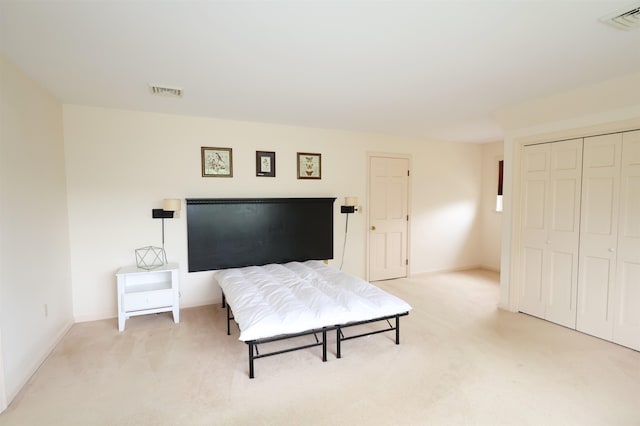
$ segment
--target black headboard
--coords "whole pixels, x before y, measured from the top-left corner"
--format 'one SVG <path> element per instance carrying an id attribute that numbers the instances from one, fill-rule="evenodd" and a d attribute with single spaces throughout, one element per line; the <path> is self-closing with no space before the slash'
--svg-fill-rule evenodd
<path id="1" fill-rule="evenodd" d="M 188 260 L 190 272 L 295 261 L 333 259 L 333 205 L 336 198 L 255 198 L 253 199 L 187 199 Z"/>

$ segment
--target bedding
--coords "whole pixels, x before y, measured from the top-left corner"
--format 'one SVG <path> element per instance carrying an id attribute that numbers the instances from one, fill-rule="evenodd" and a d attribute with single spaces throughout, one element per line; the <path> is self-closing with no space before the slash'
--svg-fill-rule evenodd
<path id="1" fill-rule="evenodd" d="M 320 261 L 311 261 L 243 267 L 216 271 L 214 276 L 233 310 L 234 318 L 240 329 L 240 340 L 245 342 L 357 322 L 406 313 L 411 310 L 411 306 L 402 300 L 357 277 L 347 274 L 329 266 Z"/>

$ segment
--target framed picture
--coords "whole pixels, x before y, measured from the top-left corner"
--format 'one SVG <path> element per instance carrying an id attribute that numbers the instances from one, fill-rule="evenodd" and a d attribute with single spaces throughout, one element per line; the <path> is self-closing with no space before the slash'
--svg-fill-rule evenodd
<path id="1" fill-rule="evenodd" d="M 256 151 L 256 176 L 271 177 L 275 177 L 275 152 L 260 151 Z"/>
<path id="2" fill-rule="evenodd" d="M 233 177 L 232 149 L 230 148 L 201 147 L 202 177 Z"/>
<path id="3" fill-rule="evenodd" d="M 298 179 L 321 179 L 321 154 L 317 153 L 297 153 L 297 167 Z"/>

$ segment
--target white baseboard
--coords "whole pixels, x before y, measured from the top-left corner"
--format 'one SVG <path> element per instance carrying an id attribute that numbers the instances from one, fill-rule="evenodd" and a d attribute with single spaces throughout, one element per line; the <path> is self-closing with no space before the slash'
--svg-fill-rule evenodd
<path id="1" fill-rule="evenodd" d="M 504 304 L 500 302 L 501 303 L 498 303 L 497 307 L 502 310 L 510 312 L 517 312 L 517 310 L 514 310 L 509 307 L 509 306 Z"/>
<path id="2" fill-rule="evenodd" d="M 110 319 L 114 319 L 118 317 L 117 312 L 105 312 L 101 313 L 85 314 L 75 316 L 73 320 L 77 323 L 96 321 Z M 199 301 L 195 303 L 186 304 L 180 303 L 180 309 L 185 309 L 208 305 L 219 304 L 221 303 L 221 298 L 216 299 L 208 299 L 203 301 Z"/>
<path id="3" fill-rule="evenodd" d="M 200 301 L 195 303 L 187 304 L 182 304 L 181 302 L 180 309 L 196 308 L 197 307 L 212 305 L 219 304 L 221 304 L 223 299 L 220 298 L 216 299 L 208 299 L 204 301 Z"/>
<path id="4" fill-rule="evenodd" d="M 478 267 L 478 268 L 493 272 L 500 273 L 500 269 L 499 265 L 498 267 L 482 264 L 481 263 Z"/>
<path id="5" fill-rule="evenodd" d="M 493 272 L 500 272 L 498 268 L 498 270 L 489 266 L 480 264 L 473 264 L 475 265 L 470 265 L 458 267 L 437 270 L 412 273 L 410 276 L 429 275 L 445 273 L 463 272 L 472 270 L 479 269 L 487 270 Z"/>
<path id="6" fill-rule="evenodd" d="M 117 313 L 111 312 L 106 313 L 102 313 L 86 314 L 74 316 L 75 323 L 89 322 L 110 319 L 117 318 Z"/>

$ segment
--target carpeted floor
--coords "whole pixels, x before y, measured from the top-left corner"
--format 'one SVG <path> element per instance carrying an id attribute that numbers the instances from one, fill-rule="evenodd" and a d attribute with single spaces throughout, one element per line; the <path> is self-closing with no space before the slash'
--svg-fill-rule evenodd
<path id="1" fill-rule="evenodd" d="M 117 319 L 76 324 L 0 418 L 0 425 L 525 425 L 640 425 L 640 353 L 525 315 L 497 310 L 498 274 L 477 270 L 421 276 L 378 283 L 380 287 L 407 300 L 415 309 L 401 321 L 401 345 L 394 345 L 392 332 L 345 342 L 342 359 L 335 359 L 335 345 L 330 345 L 328 362 L 321 363 L 320 347 L 256 361 L 256 379 L 248 379 L 247 345 L 226 334 L 225 311 L 218 305 L 181 310 L 181 324 L 173 324 L 170 313 L 131 318 L 122 334 L 117 331 Z"/>

